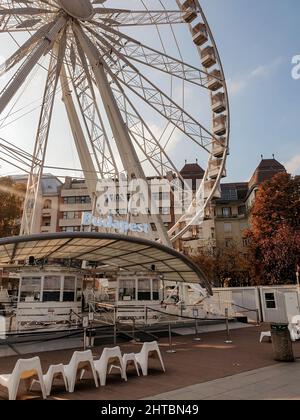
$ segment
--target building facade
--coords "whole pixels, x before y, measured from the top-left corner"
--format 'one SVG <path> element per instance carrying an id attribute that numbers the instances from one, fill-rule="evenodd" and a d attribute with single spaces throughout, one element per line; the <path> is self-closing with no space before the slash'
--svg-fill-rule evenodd
<path id="1" fill-rule="evenodd" d="M 177 249 L 187 255 L 194 256 L 203 250 L 218 247 L 229 247 L 235 244 L 242 252 L 247 250 L 247 242 L 243 235 L 249 227 L 249 214 L 255 200 L 257 190 L 262 182 L 271 178 L 278 173 L 287 171 L 275 158 L 271 159 L 262 159 L 252 176 L 249 182 L 221 183 L 220 197 L 213 199 L 210 206 L 207 210 L 203 222 L 198 226 L 194 226 L 174 245 Z M 94 230 L 98 228 L 82 227 L 82 212 L 93 212 L 93 204 L 85 183 L 82 179 L 74 179 L 70 177 L 66 177 L 63 184 L 57 177 L 46 173 L 43 177 L 37 222 L 39 226 L 40 233 L 67 232 L 74 232 L 84 230 Z M 148 178 L 154 188 L 153 199 L 167 229 L 171 229 L 179 218 L 172 194 L 160 191 L 155 178 Z M 183 179 L 189 182 L 194 195 L 203 178 L 205 172 L 198 163 L 186 163 L 180 173 Z M 27 183 L 26 177 L 17 176 L 13 178 L 15 182 Z M 154 225 L 152 224 L 154 239 L 159 239 Z M 134 217 L 136 223 L 142 222 L 138 216 Z"/>

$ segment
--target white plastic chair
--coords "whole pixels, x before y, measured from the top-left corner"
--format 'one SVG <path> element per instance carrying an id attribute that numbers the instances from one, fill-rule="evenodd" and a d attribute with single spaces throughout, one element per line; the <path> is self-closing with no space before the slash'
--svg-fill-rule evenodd
<path id="1" fill-rule="evenodd" d="M 261 344 L 264 338 L 268 338 L 270 342 L 271 338 L 271 331 L 267 331 L 265 332 L 261 332 L 260 338 L 260 342 Z"/>
<path id="2" fill-rule="evenodd" d="M 93 356 L 91 350 L 81 352 L 75 351 L 68 365 L 64 365 L 64 372 L 67 379 L 68 386 L 68 390 L 70 393 L 74 392 L 75 385 L 78 374 L 79 371 L 80 377 L 81 380 L 85 372 L 89 370 L 92 372 L 95 384 L 98 389 L 98 381 L 97 376 L 94 365 Z"/>
<path id="3" fill-rule="evenodd" d="M 127 381 L 126 371 L 121 353 L 120 347 L 116 347 L 112 348 L 104 348 L 101 356 L 99 360 L 95 361 L 94 364 L 96 370 L 99 376 L 101 386 L 106 386 L 106 381 L 107 375 L 111 373 L 112 369 L 115 368 L 119 370 L 121 375 L 121 378 Z"/>
<path id="4" fill-rule="evenodd" d="M 68 385 L 66 376 L 64 370 L 64 366 L 63 364 L 60 364 L 56 365 L 50 365 L 50 366 L 47 372 L 43 377 L 44 382 L 47 396 L 50 396 L 53 384 L 55 380 L 59 379 L 63 380 L 66 390 L 67 392 L 68 390 Z M 40 381 L 34 380 L 32 383 L 31 387 L 36 383 Z"/>
<path id="5" fill-rule="evenodd" d="M 143 376 L 148 376 L 149 358 L 155 358 L 159 360 L 162 368 L 165 373 L 165 367 L 157 341 L 153 341 L 155 342 L 145 342 L 140 352 L 136 354 L 135 355 L 136 359 L 142 370 Z"/>
<path id="6" fill-rule="evenodd" d="M 300 339 L 300 315 L 295 315 L 297 316 L 293 316 L 290 323 L 289 324 L 289 329 L 292 341 L 295 341 Z"/>
<path id="7" fill-rule="evenodd" d="M 127 367 L 131 365 L 131 366 L 135 367 L 136 371 L 138 376 L 140 376 L 140 374 L 138 364 L 136 359 L 136 355 L 134 353 L 130 353 L 128 354 L 123 354 L 123 362 L 125 371 L 127 372 Z"/>
<path id="8" fill-rule="evenodd" d="M 44 383 L 43 378 L 40 359 L 39 357 L 35 357 L 30 359 L 20 359 L 18 360 L 12 373 L 8 374 L 0 375 L 0 384 L 8 389 L 9 400 L 16 400 L 19 386 L 21 380 L 25 381 L 27 391 L 31 388 L 32 381 L 37 380 L 39 381 L 43 397 L 43 399 L 46 399 L 46 391 Z"/>

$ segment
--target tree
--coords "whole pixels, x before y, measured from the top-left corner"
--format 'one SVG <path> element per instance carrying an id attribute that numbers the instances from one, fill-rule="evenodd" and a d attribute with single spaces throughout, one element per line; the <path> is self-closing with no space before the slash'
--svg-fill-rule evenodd
<path id="1" fill-rule="evenodd" d="M 246 256 L 240 252 L 239 246 L 235 243 L 233 241 L 231 245 L 227 245 L 224 243 L 218 244 L 218 246 L 213 249 L 200 252 L 194 259 L 194 262 L 200 266 L 212 284 L 219 287 L 238 287 L 250 285 L 249 268 L 248 260 Z"/>
<path id="2" fill-rule="evenodd" d="M 0 237 L 5 237 L 19 234 L 20 226 L 20 219 L 22 212 L 22 203 L 24 199 L 24 194 L 25 186 L 20 184 L 15 184 L 11 178 L 7 177 L 2 177 L 4 178 L 0 178 L 0 204 L 1 202 L 0 211 Z"/>
<path id="3" fill-rule="evenodd" d="M 292 177 L 284 172 L 276 175 L 270 180 L 263 183 L 259 189 L 257 194 L 255 203 L 251 212 L 251 228 L 247 235 L 250 240 L 250 260 L 252 260 L 253 275 L 255 284 L 284 284 L 294 282 L 296 278 L 296 267 L 300 260 L 300 179 Z"/>

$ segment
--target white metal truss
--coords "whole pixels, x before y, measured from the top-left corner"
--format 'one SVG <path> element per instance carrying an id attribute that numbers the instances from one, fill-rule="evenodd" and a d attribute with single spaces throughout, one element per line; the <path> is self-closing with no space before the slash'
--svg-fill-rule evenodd
<path id="1" fill-rule="evenodd" d="M 179 60 L 163 52 L 150 47 L 119 31 L 101 24 L 96 25 L 102 30 L 101 34 L 125 57 L 166 73 L 170 75 L 199 86 L 207 88 L 208 80 L 208 74 L 207 72 L 189 64 Z"/>
<path id="2" fill-rule="evenodd" d="M 218 141 L 212 133 L 202 125 L 178 104 L 146 77 L 123 55 L 111 45 L 100 35 L 93 30 L 89 29 L 99 42 L 104 45 L 105 50 L 110 46 L 110 52 L 101 56 L 105 60 L 109 69 L 115 79 L 122 83 L 125 87 L 129 89 L 173 124 L 177 128 L 190 138 L 210 154 L 210 146 L 214 138 Z"/>
<path id="3" fill-rule="evenodd" d="M 0 33 L 24 32 L 31 37 L 0 67 L 0 76 L 16 68 L 14 75 L 0 93 L 0 115 L 18 91 L 42 56 L 50 53 L 50 62 L 26 197 L 21 234 L 35 233 L 38 213 L 38 196 L 45 158 L 56 89 L 60 78 L 64 102 L 84 175 L 90 195 L 95 196 L 95 185 L 98 177 L 116 179 L 120 171 L 113 147 L 117 145 L 117 151 L 129 178 L 140 178 L 146 180 L 145 171 L 146 164 L 150 165 L 156 177 L 170 177 L 175 174 L 178 181 L 185 183 L 168 154 L 167 145 L 172 142 L 172 133 L 166 142 L 155 135 L 135 103 L 135 99 L 141 100 L 158 113 L 158 117 L 175 131 L 179 130 L 187 141 L 192 141 L 206 152 L 210 163 L 217 160 L 212 151 L 214 145 L 224 145 L 213 129 L 209 129 L 190 113 L 162 88 L 158 87 L 148 75 L 150 70 L 163 72 L 173 84 L 173 78 L 179 79 L 183 84 L 210 90 L 211 81 L 221 85 L 221 91 L 224 95 L 226 105 L 222 115 L 227 117 L 224 150 L 217 176 L 211 181 L 208 164 L 203 181 L 196 198 L 203 199 L 202 209 L 195 209 L 195 200 L 191 202 L 188 212 L 188 218 L 181 218 L 167 234 L 161 216 L 149 214 L 149 218 L 156 226 L 162 242 L 168 245 L 181 237 L 205 210 L 209 205 L 223 175 L 228 151 L 229 127 L 229 100 L 221 60 L 209 26 L 198 0 L 174 0 L 175 10 L 169 10 L 161 3 L 161 10 L 148 10 L 143 0 L 139 1 L 145 10 L 118 9 L 105 6 L 106 2 L 99 0 L 85 0 L 80 3 L 70 0 L 0 0 Z M 181 58 L 174 58 L 163 46 L 162 51 L 151 46 L 151 39 L 145 43 L 140 42 L 138 33 L 147 27 L 155 27 L 160 39 L 162 30 L 169 28 L 172 32 L 181 25 L 187 26 L 194 38 L 197 23 L 207 35 L 206 45 L 192 45 L 198 50 L 200 57 L 204 47 L 210 45 L 213 49 L 217 60 L 213 71 L 189 64 Z M 208 197 L 203 197 L 203 187 L 206 181 L 210 181 L 212 186 Z M 1 154 L 9 160 L 10 150 L 3 146 Z M 99 94 L 107 117 L 101 115 L 102 109 L 98 102 Z M 136 36 L 125 33 L 129 29 L 131 34 L 136 26 Z M 93 7 L 94 13 L 86 15 L 83 9 L 89 11 Z M 18 163 L 23 167 L 22 157 L 17 157 Z M 106 4 L 113 5 L 113 0 Z"/>
<path id="4" fill-rule="evenodd" d="M 118 171 L 106 130 L 99 110 L 91 76 L 89 72 L 88 65 L 84 54 L 81 48 L 77 45 L 77 55 L 74 51 L 72 46 L 70 49 L 70 55 L 69 72 L 73 86 L 88 135 L 93 153 L 93 156 L 96 162 L 99 175 L 103 178 L 116 178 L 118 174 Z"/>
<path id="5" fill-rule="evenodd" d="M 158 25 L 162 25 L 177 24 L 184 23 L 183 14 L 181 11 L 175 10 L 167 10 L 169 11 L 161 10 L 134 11 L 118 9 L 100 8 L 95 8 L 95 13 L 94 18 L 102 23 L 102 22 L 110 26 L 137 26 Z"/>
<path id="6" fill-rule="evenodd" d="M 99 89 L 114 137 L 116 143 L 125 169 L 130 179 L 141 179 L 147 181 L 146 177 L 137 155 L 129 134 L 124 124 L 124 120 L 116 102 L 115 98 L 110 88 L 109 82 L 105 73 L 103 66 L 99 62 L 100 56 L 96 47 L 85 34 L 83 30 L 78 24 L 73 24 L 74 31 L 82 48 L 85 52 L 94 74 L 98 89 Z M 166 245 L 170 245 L 169 237 L 168 236 L 162 220 L 157 211 L 154 211 L 155 214 L 149 215 L 155 224 L 162 243 Z M 152 200 L 150 186 L 148 186 L 148 200 Z"/>
<path id="7" fill-rule="evenodd" d="M 40 204 L 39 196 L 40 194 L 41 182 L 46 153 L 51 121 L 52 116 L 56 90 L 65 53 L 66 45 L 66 34 L 65 31 L 59 41 L 59 44 L 54 46 L 53 54 L 51 55 L 44 95 L 43 102 L 36 139 L 31 171 L 28 179 L 27 190 L 24 204 L 22 221 L 21 226 L 21 235 L 27 235 L 31 233 L 37 233 L 37 229 L 40 225 L 40 223 L 37 219 L 37 209 Z"/>

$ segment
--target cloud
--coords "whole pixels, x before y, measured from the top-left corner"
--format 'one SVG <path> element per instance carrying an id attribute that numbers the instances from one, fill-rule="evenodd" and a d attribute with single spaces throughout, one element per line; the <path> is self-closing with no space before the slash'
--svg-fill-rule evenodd
<path id="1" fill-rule="evenodd" d="M 285 165 L 286 168 L 288 172 L 294 175 L 296 175 L 297 172 L 300 173 L 300 153 L 289 160 Z"/>
<path id="2" fill-rule="evenodd" d="M 260 65 L 255 68 L 248 73 L 236 79 L 228 79 L 228 88 L 231 95 L 237 95 L 245 89 L 252 83 L 256 80 L 262 78 L 270 76 L 275 69 L 282 63 L 282 58 L 278 57 L 269 64 L 267 65 Z"/>

